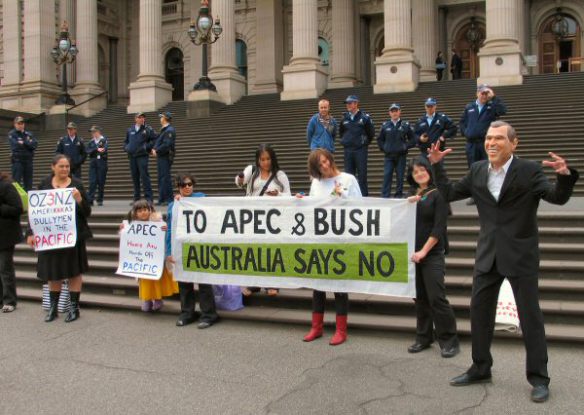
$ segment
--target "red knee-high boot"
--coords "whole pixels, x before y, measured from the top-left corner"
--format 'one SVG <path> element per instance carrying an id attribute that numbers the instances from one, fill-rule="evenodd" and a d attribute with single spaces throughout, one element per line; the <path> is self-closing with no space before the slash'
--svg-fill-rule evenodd
<path id="1" fill-rule="evenodd" d="M 347 338 L 347 315 L 336 315 L 336 329 L 335 333 L 331 339 L 329 344 L 334 346 L 339 345 L 345 342 Z"/>
<path id="2" fill-rule="evenodd" d="M 302 339 L 306 342 L 310 342 L 318 338 L 322 337 L 323 333 L 323 325 L 324 313 L 318 313 L 312 312 L 312 324 L 310 332 Z"/>

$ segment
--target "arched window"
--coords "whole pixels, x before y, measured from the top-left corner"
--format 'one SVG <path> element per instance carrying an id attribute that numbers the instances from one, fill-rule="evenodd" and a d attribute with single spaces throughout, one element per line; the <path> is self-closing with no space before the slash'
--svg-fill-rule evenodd
<path id="1" fill-rule="evenodd" d="M 330 49 L 329 44 L 324 38 L 320 37 L 318 39 L 318 55 L 322 65 L 324 66 L 328 66 L 329 64 Z"/>
<path id="2" fill-rule="evenodd" d="M 243 40 L 237 39 L 236 42 L 236 65 L 240 74 L 246 79 L 248 75 L 247 52 L 247 45 Z"/>
<path id="3" fill-rule="evenodd" d="M 173 89 L 172 96 L 173 101 L 180 101 L 184 100 L 184 67 L 183 52 L 177 48 L 172 48 L 167 53 L 165 59 L 165 78 L 168 83 L 172 85 Z"/>

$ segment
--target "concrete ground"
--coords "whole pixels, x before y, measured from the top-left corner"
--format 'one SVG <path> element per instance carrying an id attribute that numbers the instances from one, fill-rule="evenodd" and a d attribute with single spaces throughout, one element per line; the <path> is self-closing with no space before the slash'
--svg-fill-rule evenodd
<path id="1" fill-rule="evenodd" d="M 38 303 L 22 302 L 14 313 L 0 315 L 0 414 L 303 414 L 510 414 L 580 414 L 584 405 L 584 395 L 581 388 L 584 359 L 580 346 L 551 344 L 550 351 L 551 398 L 546 404 L 534 404 L 529 399 L 530 388 L 524 377 L 524 351 L 521 343 L 497 340 L 493 348 L 495 362 L 493 383 L 460 388 L 450 387 L 447 380 L 464 371 L 470 361 L 470 344 L 462 342 L 462 353 L 453 359 L 442 359 L 436 346 L 417 355 L 408 354 L 406 348 L 412 341 L 411 336 L 353 330 L 346 344 L 336 347 L 328 346 L 329 331 L 324 338 L 309 344 L 300 341 L 308 328 L 310 315 L 306 315 L 306 326 L 280 325 L 257 322 L 224 321 L 207 330 L 199 330 L 194 326 L 175 328 L 175 316 L 144 314 L 138 311 L 118 311 L 83 309 L 81 320 L 65 325 L 62 317 L 49 324 L 42 322 L 43 314 Z"/>

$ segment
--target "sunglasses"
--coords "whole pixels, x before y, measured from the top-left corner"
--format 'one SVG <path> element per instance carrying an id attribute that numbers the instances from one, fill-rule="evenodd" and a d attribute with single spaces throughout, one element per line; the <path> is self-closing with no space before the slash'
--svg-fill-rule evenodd
<path id="1" fill-rule="evenodd" d="M 183 188 L 188 187 L 192 187 L 193 185 L 193 183 L 191 182 L 184 182 L 179 184 L 179 187 Z"/>

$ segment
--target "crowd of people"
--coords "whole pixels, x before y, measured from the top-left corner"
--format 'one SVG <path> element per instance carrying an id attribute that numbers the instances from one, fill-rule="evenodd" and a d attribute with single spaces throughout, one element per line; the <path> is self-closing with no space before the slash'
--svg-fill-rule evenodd
<path id="1" fill-rule="evenodd" d="M 545 332 L 538 300 L 538 247 L 537 208 L 540 200 L 563 205 L 569 199 L 579 174 L 559 156 L 550 152 L 551 161 L 542 162 L 558 174 L 555 184 L 547 179 L 540 164 L 516 157 L 517 133 L 510 124 L 498 120 L 508 109 L 489 85 L 479 85 L 475 99 L 465 107 L 458 126 L 444 113 L 437 110 L 438 102 L 431 96 L 424 101 L 425 112 L 414 124 L 402 118 L 400 103 L 390 103 L 388 110 L 389 119 L 378 129 L 376 142 L 384 157 L 384 176 L 381 197 L 408 198 L 409 202 L 416 203 L 416 233 L 414 253 L 411 258 L 416 270 L 416 337 L 408 352 L 419 353 L 438 341 L 442 358 L 451 358 L 460 352 L 455 315 L 445 293 L 445 256 L 448 252 L 447 223 L 450 201 L 468 199 L 477 206 L 480 224 L 471 305 L 472 365 L 465 373 L 451 380 L 453 387 L 490 381 L 493 360 L 489 350 L 493 335 L 497 294 L 504 278 L 509 279 L 516 299 L 527 355 L 526 377 L 533 387 L 531 399 L 543 403 L 549 396 Z M 68 279 L 71 303 L 65 322 L 78 320 L 82 275 L 89 269 L 85 241 L 92 236 L 88 221 L 94 200 L 102 205 L 107 167 L 108 141 L 99 125 L 91 128 L 92 140 L 87 145 L 78 137 L 76 123 L 68 123 L 66 136 L 60 139 L 51 166 L 52 174 L 40 183 L 38 189 L 72 188 L 76 203 L 77 243 L 71 248 L 38 252 L 37 276 L 49 286 L 50 306 L 44 321 L 51 322 L 57 317 L 61 282 Z M 127 220 L 162 220 L 161 214 L 155 211 L 147 159 L 153 155 L 158 162 L 159 205 L 168 205 L 166 219 L 166 268 L 160 281 L 140 280 L 139 295 L 144 312 L 158 311 L 163 305 L 163 298 L 179 293 L 181 311 L 175 325 L 184 327 L 196 321 L 194 284 L 173 281 L 170 267 L 177 260 L 172 257 L 172 207 L 176 199 L 205 196 L 195 191 L 196 179 L 192 173 L 178 173 L 174 195 L 170 172 L 173 160 L 176 132 L 171 124 L 172 113 L 160 113 L 161 130 L 158 134 L 145 121 L 144 113 L 135 114 L 135 124 L 127 130 L 124 146 L 129 158 L 134 188 L 132 206 Z M 361 109 L 359 97 L 351 95 L 345 99 L 346 110 L 338 123 L 331 113 L 329 100 L 323 98 L 318 103 L 318 112 L 308 120 L 306 139 L 311 150 L 307 160 L 308 175 L 312 178 L 309 197 L 363 198 L 369 195 L 367 177 L 368 149 L 376 134 L 373 118 Z M 3 312 L 14 312 L 17 300 L 14 279 L 13 247 L 23 239 L 19 223 L 23 203 L 11 181 L 20 182 L 26 190 L 32 189 L 32 163 L 37 141 L 25 128 L 23 117 L 17 117 L 9 137 L 12 154 L 12 176 L 0 173 L 0 223 L 7 235 L 0 243 L 0 269 Z M 247 166 L 235 178 L 235 186 L 245 189 L 245 195 L 271 197 L 292 196 L 288 177 L 280 167 L 275 150 L 270 145 L 260 145 L 256 151 L 254 164 Z M 458 130 L 466 138 L 467 174 L 458 182 L 449 181 L 444 168 L 444 159 L 453 150 L 446 147 L 447 140 L 456 136 Z M 347 340 L 349 293 L 335 291 L 336 330 L 329 344 L 338 346 Z M 219 320 L 211 284 L 199 284 L 200 314 L 197 326 L 202 329 L 210 327 Z M 322 337 L 326 293 L 314 290 L 312 300 L 312 325 L 302 340 L 310 342 Z M 81 182 L 81 166 L 88 156 L 90 160 L 90 186 L 87 194 Z M 343 148 L 344 172 L 334 163 L 337 138 Z M 420 149 L 407 167 L 408 152 L 414 148 Z M 260 290 L 256 287 L 241 287 L 245 296 Z M 266 288 L 268 295 L 278 295 L 278 288 Z M 410 184 L 409 196 L 404 193 L 404 180 Z M 28 228 L 27 241 L 32 247 L 34 240 Z M 396 188 L 392 195 L 393 172 L 396 176 Z"/>

